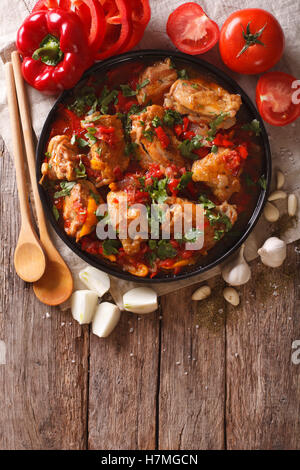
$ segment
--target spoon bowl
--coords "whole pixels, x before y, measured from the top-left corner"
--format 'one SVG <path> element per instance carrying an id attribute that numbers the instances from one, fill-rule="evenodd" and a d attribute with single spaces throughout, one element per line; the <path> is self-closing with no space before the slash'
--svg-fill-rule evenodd
<path id="1" fill-rule="evenodd" d="M 14 257 L 14 263 L 16 271 L 19 277 L 26 282 L 34 282 L 39 280 L 44 274 L 46 265 L 46 261 L 44 253 L 39 243 L 29 242 L 22 242 L 21 238 L 20 236 L 18 244 L 15 250 Z"/>

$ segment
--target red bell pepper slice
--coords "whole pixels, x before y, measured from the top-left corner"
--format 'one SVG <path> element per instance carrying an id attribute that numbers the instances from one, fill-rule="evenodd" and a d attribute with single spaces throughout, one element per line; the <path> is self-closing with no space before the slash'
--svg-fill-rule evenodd
<path id="1" fill-rule="evenodd" d="M 38 0 L 34 7 L 33 8 L 32 13 L 38 11 L 47 10 L 53 8 L 57 8 L 59 7 L 58 0 Z M 67 0 L 69 1 L 71 0 Z"/>
<path id="2" fill-rule="evenodd" d="M 105 36 L 106 28 L 106 22 L 105 17 L 104 10 L 99 0 L 77 0 L 75 7 L 75 12 L 77 13 L 86 29 L 87 34 L 89 39 L 89 48 L 96 52 L 98 51 L 102 44 Z"/>
<path id="3" fill-rule="evenodd" d="M 107 25 L 104 40 L 100 49 L 96 55 L 95 60 L 101 60 L 119 53 L 123 52 L 130 38 L 132 32 L 131 11 L 131 5 L 125 0 L 100 0 L 104 10 Z"/>
<path id="4" fill-rule="evenodd" d="M 170 143 L 170 140 L 168 136 L 165 132 L 161 126 L 158 127 L 154 129 L 157 136 L 160 142 L 163 149 L 167 148 Z"/>
<path id="5" fill-rule="evenodd" d="M 131 17 L 132 21 L 132 25 L 133 31 L 129 42 L 123 51 L 123 52 L 128 51 L 135 47 L 139 43 L 143 36 L 146 28 L 150 20 L 151 16 L 151 9 L 149 4 L 149 0 L 132 0 L 132 15 Z"/>
<path id="6" fill-rule="evenodd" d="M 16 42 L 18 50 L 23 57 L 22 72 L 25 79 L 29 84 L 40 91 L 50 94 L 56 94 L 60 92 L 64 89 L 72 88 L 79 80 L 84 72 L 91 64 L 92 58 L 88 50 L 88 41 L 81 21 L 75 13 L 66 11 L 59 9 L 53 9 L 44 11 L 38 11 L 27 17 L 18 32 Z"/>

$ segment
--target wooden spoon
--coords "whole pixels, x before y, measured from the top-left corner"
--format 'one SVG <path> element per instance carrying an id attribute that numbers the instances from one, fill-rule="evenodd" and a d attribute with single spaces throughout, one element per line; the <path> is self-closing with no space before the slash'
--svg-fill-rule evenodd
<path id="1" fill-rule="evenodd" d="M 34 283 L 34 291 L 39 300 L 48 305 L 59 305 L 68 299 L 72 293 L 73 289 L 73 281 L 71 273 L 68 267 L 54 246 L 49 236 L 47 228 L 44 214 L 38 190 L 35 169 L 35 155 L 32 132 L 31 120 L 26 92 L 21 70 L 21 62 L 18 52 L 12 52 L 12 60 L 15 79 L 24 138 L 31 183 L 32 187 L 39 228 L 40 232 L 40 238 L 47 260 L 46 271 L 40 280 Z"/>
<path id="2" fill-rule="evenodd" d="M 12 64 L 8 62 L 5 66 L 5 72 L 7 87 L 8 103 L 13 141 L 13 149 L 15 168 L 21 215 L 21 228 L 18 241 L 14 255 L 14 263 L 16 271 L 20 278 L 27 282 L 34 282 L 40 279 L 44 275 L 46 264 L 46 259 L 41 245 L 32 224 L 28 199 L 28 193 L 25 176 L 24 161 L 24 155 L 17 100 Z"/>

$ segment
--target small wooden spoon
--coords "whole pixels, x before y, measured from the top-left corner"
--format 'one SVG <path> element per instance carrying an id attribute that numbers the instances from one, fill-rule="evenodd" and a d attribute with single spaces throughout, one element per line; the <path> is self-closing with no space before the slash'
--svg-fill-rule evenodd
<path id="1" fill-rule="evenodd" d="M 47 261 L 46 271 L 40 280 L 34 283 L 34 291 L 39 300 L 48 305 L 59 305 L 68 299 L 72 293 L 73 289 L 73 281 L 71 273 L 68 267 L 56 249 L 51 240 L 48 233 L 46 222 L 39 194 L 35 170 L 35 155 L 32 132 L 31 120 L 26 92 L 21 70 L 21 62 L 18 52 L 12 52 L 12 60 L 20 112 L 22 124 L 28 164 L 35 205 L 40 233 L 40 239 L 46 255 Z"/>
<path id="2" fill-rule="evenodd" d="M 46 259 L 38 238 L 32 224 L 28 199 L 28 193 L 25 176 L 24 161 L 24 155 L 18 108 L 14 78 L 12 64 L 8 62 L 5 66 L 5 72 L 7 87 L 8 103 L 13 141 L 13 150 L 16 173 L 16 178 L 20 205 L 21 217 L 21 228 L 18 241 L 14 255 L 14 263 L 16 271 L 20 278 L 27 282 L 34 282 L 40 279 L 44 275 L 46 264 Z"/>

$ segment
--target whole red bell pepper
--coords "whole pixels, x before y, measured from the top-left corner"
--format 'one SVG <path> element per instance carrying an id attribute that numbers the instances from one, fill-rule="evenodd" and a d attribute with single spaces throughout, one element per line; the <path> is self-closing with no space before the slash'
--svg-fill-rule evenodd
<path id="1" fill-rule="evenodd" d="M 39 11 L 32 14 L 25 20 L 18 32 L 16 42 L 18 50 L 23 57 L 22 72 L 25 79 L 29 84 L 40 91 L 50 94 L 56 94 L 60 92 L 64 89 L 72 88 L 79 80 L 84 72 L 93 62 L 93 58 L 88 46 L 88 39 L 83 25 L 79 17 L 73 12 L 68 12 L 61 9 L 53 9 L 46 11 Z"/>

